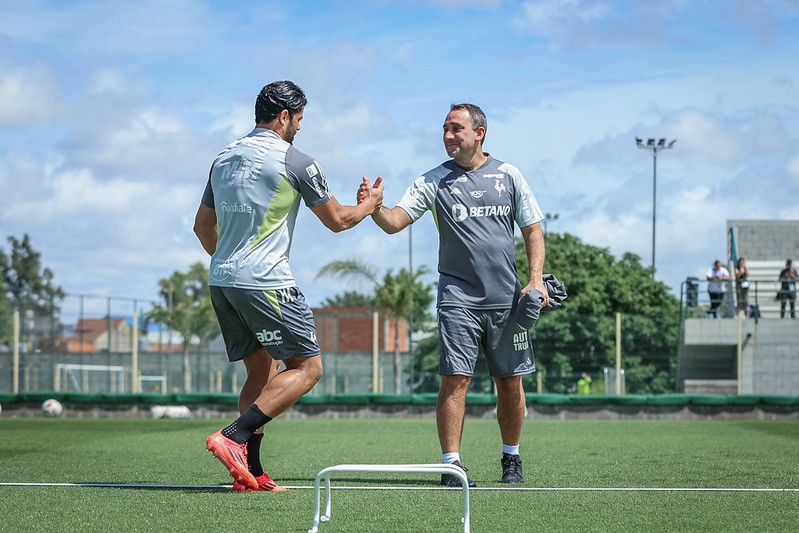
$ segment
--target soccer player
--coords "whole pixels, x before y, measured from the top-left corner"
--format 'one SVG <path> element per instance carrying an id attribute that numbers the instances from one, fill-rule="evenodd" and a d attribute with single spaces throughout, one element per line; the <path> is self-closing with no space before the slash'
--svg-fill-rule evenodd
<path id="1" fill-rule="evenodd" d="M 382 206 L 371 215 L 377 225 L 389 234 L 397 232 L 417 220 L 429 209 L 433 214 L 439 234 L 439 284 L 437 301 L 440 336 L 440 373 L 442 377 L 437 406 L 437 424 L 443 462 L 461 466 L 459 451 L 465 414 L 465 399 L 478 355 L 484 353 L 496 387 L 498 399 L 497 415 L 502 441 L 502 483 L 524 483 L 519 447 L 526 403 L 521 376 L 535 371 L 533 352 L 527 331 L 514 322 L 514 312 L 519 296 L 536 287 L 543 295 L 543 308 L 549 301 L 542 274 L 545 255 L 544 240 L 539 223 L 544 217 L 533 193 L 517 168 L 492 157 L 482 149 L 487 127 L 485 115 L 479 107 L 471 104 L 452 105 L 443 125 L 443 142 L 448 155 L 452 158 L 418 178 L 407 190 L 397 206 L 391 209 Z M 519 226 L 526 247 L 530 282 L 522 289 L 515 270 L 514 223 Z M 448 486 L 461 486 L 457 476 L 444 474 L 441 483 Z M 359 190 L 368 198 L 363 183 Z"/>
<path id="2" fill-rule="evenodd" d="M 239 397 L 240 418 L 206 439 L 207 447 L 232 474 L 235 490 L 284 491 L 263 470 L 260 460 L 260 448 L 264 425 L 290 407 L 316 384 L 323 372 L 313 316 L 292 274 L 288 261 L 295 221 L 301 198 L 326 227 L 335 232 L 352 228 L 382 204 L 383 188 L 378 177 L 373 187 L 365 187 L 364 199 L 355 206 L 341 205 L 328 189 L 323 171 L 314 159 L 294 148 L 292 142 L 300 126 L 307 100 L 301 88 L 289 81 L 278 81 L 265 86 L 257 97 L 255 105 L 255 130 L 226 147 L 215 160 L 195 219 L 194 230 L 203 247 L 211 256 L 209 282 L 212 303 L 219 321 L 229 360 L 243 361 L 248 374 Z M 369 180 L 364 176 L 362 185 L 369 186 Z M 277 373 L 281 360 L 285 368 Z"/>

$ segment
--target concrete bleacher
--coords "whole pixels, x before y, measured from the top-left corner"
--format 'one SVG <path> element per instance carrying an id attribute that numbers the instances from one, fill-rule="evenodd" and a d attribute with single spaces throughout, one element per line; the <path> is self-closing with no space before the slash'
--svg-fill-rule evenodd
<path id="1" fill-rule="evenodd" d="M 775 318 L 779 317 L 780 302 L 776 298 L 780 288 L 779 275 L 785 265 L 785 260 L 748 260 L 747 258 L 746 263 L 750 270 L 750 274 L 749 278 L 750 286 L 748 298 L 750 304 L 758 304 L 761 318 Z"/>
<path id="2" fill-rule="evenodd" d="M 733 274 L 735 258 L 744 257 L 750 272 L 749 280 L 751 285 L 748 299 L 750 304 L 758 303 L 761 318 L 779 318 L 780 303 L 776 298 L 780 285 L 778 279 L 788 257 L 799 261 L 799 220 L 727 220 L 728 267 Z"/>
<path id="3" fill-rule="evenodd" d="M 757 320 L 739 318 L 734 314 L 733 291 L 731 286 L 720 308 L 720 320 L 708 320 L 707 315 L 687 314 L 681 327 L 677 367 L 677 392 L 710 392 L 731 394 L 733 381 L 743 394 L 778 394 L 797 395 L 799 386 L 799 320 L 780 319 L 780 302 L 775 298 L 780 290 L 779 275 L 789 257 L 799 264 L 799 221 L 731 220 L 727 222 L 727 241 L 728 247 L 727 266 L 732 274 L 735 260 L 743 256 L 750 270 L 748 304 L 758 304 L 760 315 Z M 696 288 L 706 286 L 704 281 L 698 281 Z"/>

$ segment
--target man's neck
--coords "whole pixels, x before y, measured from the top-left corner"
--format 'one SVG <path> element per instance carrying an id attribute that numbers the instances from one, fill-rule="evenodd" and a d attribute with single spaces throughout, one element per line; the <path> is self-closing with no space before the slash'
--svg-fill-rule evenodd
<path id="1" fill-rule="evenodd" d="M 280 122 L 276 119 L 268 123 L 260 122 L 256 124 L 256 128 L 258 128 L 270 130 L 276 133 L 282 137 L 282 133 L 280 130 Z"/>
<path id="2" fill-rule="evenodd" d="M 457 164 L 463 168 L 470 170 L 474 170 L 480 167 L 486 162 L 488 158 L 488 154 L 482 151 L 478 151 L 467 161 L 460 161 L 457 159 L 455 159 L 456 164 Z"/>

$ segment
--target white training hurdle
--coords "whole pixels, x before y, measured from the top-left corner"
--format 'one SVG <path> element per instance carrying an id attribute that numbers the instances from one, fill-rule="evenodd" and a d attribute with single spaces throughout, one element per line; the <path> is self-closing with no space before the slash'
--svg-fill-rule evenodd
<path id="1" fill-rule="evenodd" d="M 331 519 L 331 494 L 330 477 L 332 472 L 391 472 L 414 473 L 438 473 L 454 475 L 461 479 L 463 491 L 463 509 L 464 515 L 462 519 L 464 529 L 464 533 L 470 533 L 469 492 L 468 479 L 463 469 L 451 464 L 342 464 L 323 469 L 317 474 L 314 484 L 314 512 L 313 527 L 307 533 L 318 533 L 320 521 L 325 522 Z M 325 475 L 326 497 L 326 507 L 325 514 L 320 517 L 320 480 Z"/>

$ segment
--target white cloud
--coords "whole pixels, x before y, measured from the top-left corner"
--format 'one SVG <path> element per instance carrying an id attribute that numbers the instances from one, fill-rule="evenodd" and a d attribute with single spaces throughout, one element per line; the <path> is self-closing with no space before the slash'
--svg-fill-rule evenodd
<path id="1" fill-rule="evenodd" d="M 87 96 L 93 97 L 100 96 L 108 96 L 117 98 L 135 96 L 141 94 L 144 88 L 144 83 L 140 81 L 136 82 L 126 78 L 124 74 L 118 70 L 105 67 L 96 70 L 90 77 L 86 92 Z"/>
<path id="2" fill-rule="evenodd" d="M 0 128 L 46 127 L 57 123 L 63 116 L 62 108 L 63 101 L 56 77 L 50 68 L 44 64 L 39 63 L 28 65 L 6 66 L 0 74 Z"/>

